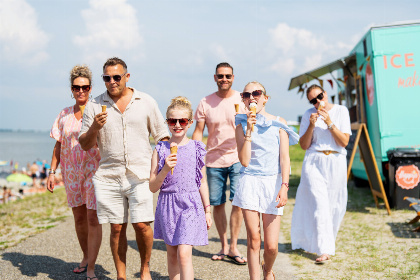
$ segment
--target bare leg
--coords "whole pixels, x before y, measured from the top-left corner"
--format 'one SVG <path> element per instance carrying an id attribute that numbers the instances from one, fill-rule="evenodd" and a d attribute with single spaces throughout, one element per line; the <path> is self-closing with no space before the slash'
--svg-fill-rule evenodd
<path id="1" fill-rule="evenodd" d="M 177 253 L 178 249 L 178 246 L 171 246 L 166 244 L 167 252 L 167 257 L 168 269 L 169 279 L 172 280 L 180 280 L 180 270 L 179 266 Z"/>
<path id="2" fill-rule="evenodd" d="M 278 253 L 278 243 L 279 237 L 281 216 L 268 214 L 262 214 L 263 225 L 264 237 L 264 255 L 263 255 L 265 266 L 264 265 L 265 273 L 265 279 L 274 279 L 273 273 L 271 272 L 276 258 Z"/>
<path id="3" fill-rule="evenodd" d="M 87 265 L 88 261 L 88 229 L 87 212 L 86 205 L 84 205 L 77 207 L 73 207 L 72 210 L 74 216 L 75 224 L 75 228 L 80 247 L 81 247 L 83 254 L 83 258 L 81 262 L 80 263 L 79 268 L 84 267 Z M 84 270 L 82 269 L 78 269 L 76 268 L 74 272 L 79 272 Z"/>
<path id="4" fill-rule="evenodd" d="M 247 233 L 247 244 L 248 244 L 247 248 L 248 266 L 250 278 L 252 280 L 256 280 L 260 279 L 260 257 L 261 237 L 260 220 L 260 216 L 259 212 L 243 209 L 243 214 L 245 222 Z"/>
<path id="5" fill-rule="evenodd" d="M 132 223 L 133 227 L 136 233 L 136 238 L 137 244 L 140 254 L 141 261 L 140 278 L 143 280 L 152 280 L 150 273 L 150 266 L 151 253 L 153 245 L 153 231 L 149 223 Z"/>
<path id="6" fill-rule="evenodd" d="M 194 274 L 192 260 L 192 247 L 194 246 L 188 245 L 178 245 L 178 259 L 180 270 L 180 279 L 183 280 L 194 280 Z"/>
<path id="7" fill-rule="evenodd" d="M 102 227 L 99 223 L 96 210 L 87 209 L 87 216 L 89 233 L 88 234 L 88 267 L 86 276 L 93 277 L 95 276 L 95 265 L 97 257 L 100 247 L 102 239 Z"/>
<path id="8" fill-rule="evenodd" d="M 225 210 L 225 203 L 223 203 L 223 204 L 215 206 L 214 207 L 213 211 L 214 211 L 213 217 L 214 215 L 214 220 L 219 236 L 222 246 L 221 251 L 220 249 L 219 254 L 223 254 L 227 255 L 229 251 L 229 247 L 227 237 L 227 220 Z M 222 259 L 222 257 L 214 257 L 213 255 L 212 259 Z"/>
<path id="9" fill-rule="evenodd" d="M 241 256 L 241 255 L 237 247 L 238 238 L 243 218 L 242 212 L 241 208 L 240 208 L 236 206 L 232 206 L 232 210 L 230 218 L 230 223 L 231 237 L 229 255 L 232 256 Z M 247 261 L 246 257 L 245 259 L 236 258 L 237 261 L 242 263 Z"/>
<path id="10" fill-rule="evenodd" d="M 126 263 L 127 241 L 126 233 L 127 227 L 127 223 L 123 224 L 111 224 L 110 244 L 111 250 L 113 256 L 114 262 L 117 272 L 117 280 L 126 280 Z"/>

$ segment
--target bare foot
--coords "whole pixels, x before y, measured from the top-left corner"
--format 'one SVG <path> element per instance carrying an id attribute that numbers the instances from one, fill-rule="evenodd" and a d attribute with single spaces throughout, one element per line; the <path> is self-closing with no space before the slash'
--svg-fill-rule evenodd
<path id="1" fill-rule="evenodd" d="M 222 248 L 217 254 L 212 255 L 211 260 L 215 261 L 222 260 L 224 259 L 227 254 L 227 252 L 226 254 Z"/>
<path id="2" fill-rule="evenodd" d="M 152 280 L 150 272 L 150 267 L 147 265 L 146 265 L 142 267 L 140 271 L 140 279 L 143 280 Z"/>

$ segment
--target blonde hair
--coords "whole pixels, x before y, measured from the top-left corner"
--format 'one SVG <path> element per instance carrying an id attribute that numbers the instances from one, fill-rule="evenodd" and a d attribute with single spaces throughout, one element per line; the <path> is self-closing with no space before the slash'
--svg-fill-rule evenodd
<path id="1" fill-rule="evenodd" d="M 189 115 L 188 118 L 188 119 L 192 120 L 193 118 L 193 111 L 191 106 L 191 102 L 185 97 L 181 96 L 177 96 L 179 97 L 176 97 L 171 100 L 171 104 L 168 106 L 166 114 L 166 117 L 169 118 L 169 112 L 174 109 L 180 109 L 187 110 Z"/>
<path id="2" fill-rule="evenodd" d="M 71 86 L 72 86 L 75 79 L 79 77 L 87 78 L 89 80 L 89 84 L 92 85 L 92 73 L 88 66 L 86 65 L 75 65 L 70 72 L 70 82 Z"/>
<path id="3" fill-rule="evenodd" d="M 269 99 L 270 97 L 271 96 L 267 95 L 265 87 L 259 82 L 257 81 L 250 81 L 252 82 L 247 83 L 245 87 L 244 87 L 245 89 L 248 85 L 253 84 L 260 85 L 258 86 L 262 87 L 264 95 L 268 97 Z"/>

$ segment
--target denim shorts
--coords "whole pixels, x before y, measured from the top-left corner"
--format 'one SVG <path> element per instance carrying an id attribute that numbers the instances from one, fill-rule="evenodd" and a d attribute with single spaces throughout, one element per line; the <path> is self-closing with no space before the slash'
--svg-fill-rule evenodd
<path id="1" fill-rule="evenodd" d="M 210 203 L 211 205 L 216 206 L 226 203 L 227 180 L 229 177 L 230 185 L 230 193 L 229 200 L 232 201 L 233 199 L 240 175 L 239 171 L 242 165 L 238 162 L 228 167 L 218 168 L 206 167 L 207 180 L 209 189 Z"/>

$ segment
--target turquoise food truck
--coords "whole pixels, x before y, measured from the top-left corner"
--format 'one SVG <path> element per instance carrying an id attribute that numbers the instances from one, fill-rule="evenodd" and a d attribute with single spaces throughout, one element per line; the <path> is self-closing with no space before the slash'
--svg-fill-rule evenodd
<path id="1" fill-rule="evenodd" d="M 361 39 L 348 56 L 293 78 L 290 83 L 289 90 L 299 87 L 299 92 L 303 92 L 311 80 L 317 80 L 322 84 L 324 75 L 331 74 L 325 78 L 335 80 L 339 89 L 336 95 L 331 97 L 331 102 L 346 105 L 349 110 L 352 124 L 365 123 L 367 127 L 374 154 L 385 188 L 390 205 L 399 208 L 408 208 L 405 204 L 400 202 L 402 196 L 410 196 L 419 197 L 420 163 L 420 22 L 407 22 L 396 24 L 372 27 Z M 368 179 L 365 168 L 358 151 L 354 159 L 351 171 L 357 184 L 363 184 Z M 331 75 L 333 71 L 337 71 L 335 76 Z M 353 148 L 350 143 L 348 150 Z"/>

